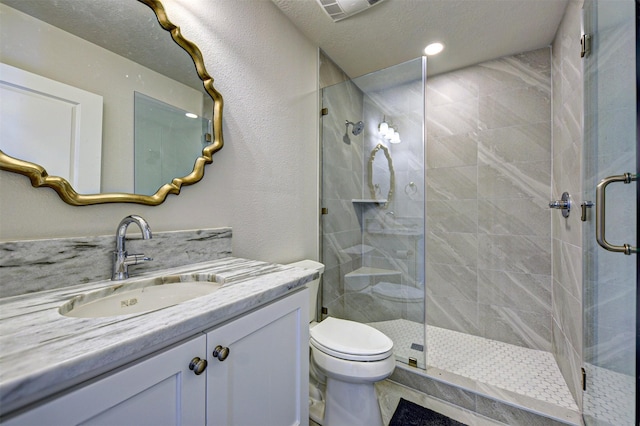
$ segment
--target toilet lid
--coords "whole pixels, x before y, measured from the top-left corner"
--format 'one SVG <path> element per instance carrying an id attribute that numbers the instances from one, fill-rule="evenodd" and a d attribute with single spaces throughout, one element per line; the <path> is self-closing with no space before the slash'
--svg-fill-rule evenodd
<path id="1" fill-rule="evenodd" d="M 388 358 L 393 352 L 393 341 L 383 333 L 368 325 L 351 321 L 328 317 L 310 330 L 310 344 L 324 353 L 343 359 L 361 361 L 375 361 Z"/>

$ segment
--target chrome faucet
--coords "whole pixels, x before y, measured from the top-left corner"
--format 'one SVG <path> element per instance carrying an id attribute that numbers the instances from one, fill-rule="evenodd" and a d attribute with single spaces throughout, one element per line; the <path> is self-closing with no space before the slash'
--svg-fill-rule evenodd
<path id="1" fill-rule="evenodd" d="M 126 230 L 131 223 L 135 223 L 140 229 L 144 239 L 152 239 L 152 234 L 150 228 L 146 220 L 139 216 L 135 215 L 130 215 L 123 219 L 118 226 L 116 234 L 116 251 L 113 252 L 113 267 L 111 280 L 123 280 L 129 278 L 128 265 L 134 265 L 139 263 L 153 260 L 152 258 L 146 257 L 142 254 L 128 254 L 125 248 Z"/>

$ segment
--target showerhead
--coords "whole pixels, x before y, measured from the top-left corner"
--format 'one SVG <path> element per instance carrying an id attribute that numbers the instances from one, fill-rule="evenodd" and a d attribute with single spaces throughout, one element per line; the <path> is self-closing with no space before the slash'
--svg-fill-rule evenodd
<path id="1" fill-rule="evenodd" d="M 364 124 L 363 121 L 359 121 L 356 123 L 351 122 L 347 120 L 346 119 L 346 124 L 347 130 L 349 125 L 352 125 L 352 134 L 357 136 L 358 135 L 362 132 L 364 128 Z"/>

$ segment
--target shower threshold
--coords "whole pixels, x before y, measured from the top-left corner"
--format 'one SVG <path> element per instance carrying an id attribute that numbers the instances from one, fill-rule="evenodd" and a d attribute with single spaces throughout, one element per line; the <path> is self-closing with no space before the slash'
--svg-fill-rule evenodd
<path id="1" fill-rule="evenodd" d="M 423 342 L 424 325 L 403 319 L 368 323 L 373 327 L 387 334 L 394 341 L 394 352 L 398 361 L 406 364 L 410 357 L 418 360 L 418 368 L 409 368 L 417 373 L 451 385 L 519 407 L 561 420 L 578 423 L 580 417 L 579 410 L 559 369 L 553 355 L 549 352 L 531 349 L 437 327 L 427 325 L 427 341 L 425 347 L 427 351 L 427 365 L 426 370 L 424 352 L 418 350 Z"/>

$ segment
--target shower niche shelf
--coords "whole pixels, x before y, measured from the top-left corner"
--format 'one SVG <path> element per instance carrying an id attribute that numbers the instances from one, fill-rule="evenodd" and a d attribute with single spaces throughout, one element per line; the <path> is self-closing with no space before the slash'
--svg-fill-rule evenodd
<path id="1" fill-rule="evenodd" d="M 366 232 L 373 235 L 381 235 L 404 236 L 418 238 L 422 237 L 422 230 L 420 229 L 402 227 L 376 228 L 372 227 L 368 228 Z"/>
<path id="2" fill-rule="evenodd" d="M 381 282 L 400 284 L 402 279 L 401 271 L 370 267 L 362 267 L 344 275 L 344 281 L 345 291 L 360 291 L 366 288 L 372 288 Z"/>
<path id="3" fill-rule="evenodd" d="M 383 277 L 396 276 L 400 277 L 401 272 L 396 270 L 391 270 L 379 268 L 369 267 L 361 267 L 345 275 L 345 278 L 370 277 Z"/>
<path id="4" fill-rule="evenodd" d="M 351 202 L 357 205 L 366 204 L 378 204 L 378 205 L 387 203 L 387 199 L 352 199 Z"/>
<path id="5" fill-rule="evenodd" d="M 375 250 L 375 248 L 371 246 L 363 244 L 358 244 L 341 250 L 343 253 L 351 255 L 356 255 L 360 256 L 367 253 L 371 252 Z"/>

